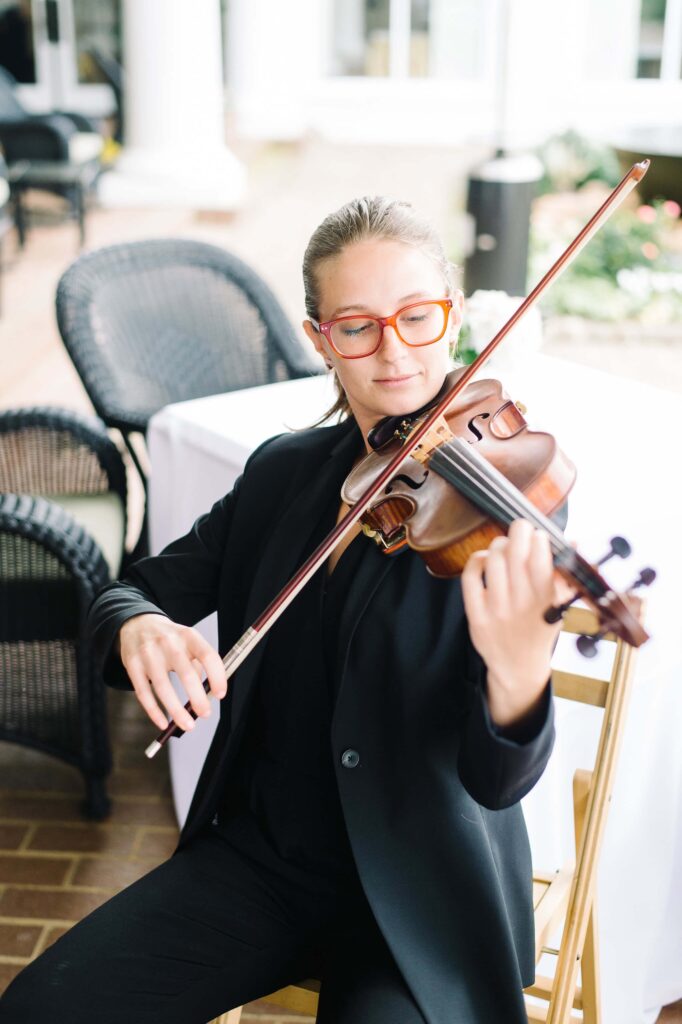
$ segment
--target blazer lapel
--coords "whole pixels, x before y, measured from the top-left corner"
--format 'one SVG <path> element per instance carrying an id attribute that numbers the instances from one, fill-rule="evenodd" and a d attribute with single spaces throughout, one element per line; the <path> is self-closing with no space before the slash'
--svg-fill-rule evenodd
<path id="1" fill-rule="evenodd" d="M 370 601 L 379 587 L 402 555 L 398 554 L 390 556 L 383 554 L 375 544 L 367 540 L 367 553 L 363 558 L 344 606 L 339 626 L 338 643 L 334 671 L 335 677 L 338 681 L 336 707 L 339 707 L 341 690 L 343 686 L 350 646 L 356 629 L 367 608 Z M 366 541 L 362 538 L 358 543 Z"/>
<path id="2" fill-rule="evenodd" d="M 245 614 L 245 627 L 251 624 L 286 584 L 303 562 L 303 551 L 321 517 L 328 507 L 335 490 L 340 495 L 341 485 L 351 468 L 361 442 L 354 421 L 345 421 L 338 427 L 326 460 L 285 511 L 272 531 L 255 572 Z M 242 713 L 265 651 L 266 635 L 235 674 L 232 711 L 232 722 L 234 727 Z M 321 567 L 318 572 L 326 571 Z"/>

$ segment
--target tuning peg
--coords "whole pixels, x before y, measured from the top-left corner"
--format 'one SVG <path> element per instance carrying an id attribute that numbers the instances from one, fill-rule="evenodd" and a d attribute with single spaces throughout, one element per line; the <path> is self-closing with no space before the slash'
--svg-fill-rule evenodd
<path id="1" fill-rule="evenodd" d="M 543 614 L 544 621 L 550 624 L 553 624 L 559 621 L 575 601 L 581 596 L 579 591 L 576 591 L 569 601 L 557 606 L 552 606 L 546 610 Z"/>
<path id="2" fill-rule="evenodd" d="M 652 568 L 648 567 L 641 570 L 638 578 L 627 591 L 629 593 L 641 586 L 650 586 L 656 578 L 656 571 Z"/>
<path id="3" fill-rule="evenodd" d="M 624 537 L 616 536 L 610 539 L 610 549 L 608 553 L 599 560 L 596 564 L 601 565 L 603 564 L 615 555 L 621 558 L 629 557 L 631 553 L 631 547 L 628 541 Z"/>
<path id="4" fill-rule="evenodd" d="M 598 641 L 604 636 L 607 630 L 591 635 L 583 635 L 579 636 L 576 642 L 577 649 L 584 657 L 591 658 L 595 657 L 598 652 Z"/>

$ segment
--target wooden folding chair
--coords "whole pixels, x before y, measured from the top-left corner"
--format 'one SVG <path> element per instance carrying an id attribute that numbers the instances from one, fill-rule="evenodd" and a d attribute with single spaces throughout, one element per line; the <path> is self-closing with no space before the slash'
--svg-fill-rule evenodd
<path id="1" fill-rule="evenodd" d="M 537 975 L 534 984 L 525 990 L 526 1000 L 528 1019 L 531 1024 L 601 1024 L 595 901 L 595 889 L 599 854 L 604 832 L 634 668 L 635 650 L 608 633 L 601 641 L 614 645 L 614 654 L 609 680 L 588 674 L 553 670 L 554 695 L 604 709 L 597 751 L 592 771 L 577 769 L 573 782 L 573 806 L 576 852 L 575 861 L 552 873 L 534 870 L 533 894 L 535 912 L 536 964 L 545 953 L 556 957 L 554 976 Z M 320 982 L 314 979 L 308 979 L 263 997 L 265 1001 L 302 1015 L 316 1017 Z M 573 606 L 564 617 L 563 632 L 571 634 L 594 634 L 599 627 L 596 615 L 585 607 Z M 216 1019 L 212 1024 L 239 1024 L 242 1009 L 238 1008 Z M 547 944 L 564 924 L 558 949 Z M 642 601 L 637 601 L 640 619 L 642 615 Z M 582 1011 L 582 1016 L 575 1016 L 574 1010 Z"/>
<path id="2" fill-rule="evenodd" d="M 601 1024 L 595 897 L 598 862 L 615 775 L 616 766 L 634 670 L 635 650 L 608 633 L 603 640 L 615 646 L 609 679 L 557 670 L 552 673 L 555 696 L 603 708 L 602 722 L 594 765 L 591 771 L 576 770 L 573 782 L 573 793 L 576 861 L 553 874 L 534 872 L 536 963 L 544 952 L 557 957 L 553 977 L 539 975 L 525 993 L 540 999 L 541 1003 L 527 1002 L 528 1021 L 555 1024 L 581 1021 L 585 1024 Z M 588 609 L 576 606 L 570 609 L 564 620 L 563 631 L 575 634 L 596 632 L 598 625 L 595 615 Z M 558 950 L 546 945 L 561 926 L 563 920 L 563 931 Z M 636 600 L 640 622 L 643 615 L 643 602 Z M 582 1011 L 582 1016 L 575 1016 L 573 1009 Z M 582 982 L 578 986 L 578 968 Z"/>

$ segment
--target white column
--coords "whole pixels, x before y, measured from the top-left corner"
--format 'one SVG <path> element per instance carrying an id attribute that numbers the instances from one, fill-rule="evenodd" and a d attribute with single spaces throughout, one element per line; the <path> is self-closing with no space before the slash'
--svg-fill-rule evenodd
<path id="1" fill-rule="evenodd" d="M 584 38 L 589 29 L 589 0 L 574 0 L 569 6 L 542 0 L 498 0 L 498 22 L 506 26 L 505 37 L 499 39 L 499 62 L 505 80 L 497 85 L 501 86 L 502 140 L 506 148 L 517 149 L 538 144 L 549 134 L 558 132 L 570 126 L 574 115 L 573 95 L 580 86 L 584 55 Z"/>
<path id="2" fill-rule="evenodd" d="M 641 0 L 601 0 L 590 4 L 587 20 L 584 24 L 585 78 L 591 82 L 612 81 L 618 83 L 629 80 L 636 72 L 640 24 Z"/>
<path id="3" fill-rule="evenodd" d="M 123 39 L 125 70 L 125 149 L 114 171 L 102 177 L 99 191 L 103 203 L 111 205 L 160 205 L 187 206 L 202 209 L 231 209 L 240 204 L 245 190 L 245 169 L 224 143 L 224 117 L 220 15 L 219 0 L 161 0 L 123 0 Z"/>
<path id="4" fill-rule="evenodd" d="M 390 0 L 389 29 L 390 72 L 391 78 L 408 78 L 410 69 L 411 19 L 411 9 L 410 0 Z"/>
<path id="5" fill-rule="evenodd" d="M 228 62 L 231 102 L 240 134 L 253 138 L 290 140 L 303 137 L 310 126 L 310 105 L 318 87 L 322 68 L 326 64 L 328 43 L 327 5 L 317 0 L 298 0 L 288 3 L 277 0 L 230 0 L 228 7 Z"/>

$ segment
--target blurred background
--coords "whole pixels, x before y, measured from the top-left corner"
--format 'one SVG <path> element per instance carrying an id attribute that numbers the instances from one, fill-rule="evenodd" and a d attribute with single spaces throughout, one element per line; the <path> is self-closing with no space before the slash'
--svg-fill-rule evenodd
<path id="1" fill-rule="evenodd" d="M 3 78 L 0 133 L 10 177 L 4 225 L 1 406 L 49 399 L 89 407 L 58 338 L 52 310 L 57 279 L 79 252 L 76 203 L 69 201 L 68 188 L 83 189 L 84 248 L 150 236 L 189 236 L 214 242 L 245 258 L 271 286 L 296 326 L 302 318 L 301 258 L 308 236 L 324 215 L 355 195 L 381 192 L 409 199 L 439 227 L 469 295 L 478 290 L 524 294 L 634 160 L 651 155 L 653 166 L 642 186 L 543 302 L 546 350 L 680 390 L 682 375 L 677 328 L 682 300 L 682 238 L 678 205 L 682 198 L 682 0 L 579 0 L 569 5 L 539 0 L 303 0 L 283 5 L 275 0 L 198 0 L 189 8 L 180 0 L 3 0 L 0 4 L 0 64 L 13 78 Z M 30 137 L 31 122 L 50 120 L 68 135 L 64 111 L 82 118 L 64 148 Z M 92 130 L 102 141 L 93 166 L 87 147 L 79 162 L 78 145 Z M 25 247 L 19 252 L 13 227 L 18 196 L 25 225 Z M 48 168 L 55 160 L 72 164 L 68 171 Z"/>

